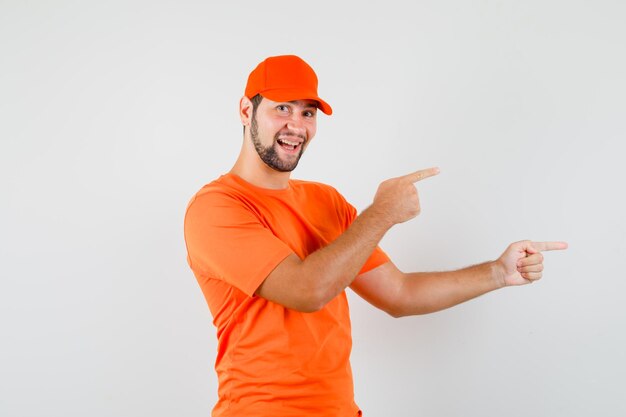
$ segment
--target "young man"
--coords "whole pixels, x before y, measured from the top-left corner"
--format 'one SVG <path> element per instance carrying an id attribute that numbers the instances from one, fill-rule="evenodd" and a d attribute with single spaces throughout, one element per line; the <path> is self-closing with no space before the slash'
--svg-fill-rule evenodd
<path id="1" fill-rule="evenodd" d="M 542 251 L 567 248 L 564 242 L 518 242 L 511 244 L 497 260 L 456 271 L 435 273 L 401 273 L 377 244 L 392 226 L 410 220 L 420 213 L 419 197 L 414 184 L 439 172 L 437 168 L 422 170 L 381 183 L 371 205 L 360 214 L 334 189 L 328 185 L 291 179 L 290 175 L 315 134 L 317 112 L 332 114 L 332 108 L 317 95 L 317 78 L 312 68 L 297 56 L 278 56 L 265 59 L 250 74 L 244 96 L 240 102 L 240 116 L 244 129 L 243 142 L 239 157 L 230 172 L 202 188 L 191 200 L 184 221 L 189 263 L 199 283 L 214 318 L 218 339 L 216 366 L 219 381 L 218 400 L 212 416 L 356 416 L 362 413 L 354 402 L 352 377 L 349 359 L 351 348 L 351 331 L 345 288 L 349 286 L 364 299 L 395 317 L 433 312 L 449 307 L 504 286 L 525 284 L 542 278 Z"/>

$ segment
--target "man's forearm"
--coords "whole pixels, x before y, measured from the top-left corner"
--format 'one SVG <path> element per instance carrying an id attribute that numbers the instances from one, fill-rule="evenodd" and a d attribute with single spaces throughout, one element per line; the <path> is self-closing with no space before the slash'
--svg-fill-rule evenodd
<path id="1" fill-rule="evenodd" d="M 317 282 L 316 288 L 321 289 L 321 296 L 316 297 L 325 304 L 350 285 L 383 236 L 393 225 L 407 221 L 417 216 L 420 212 L 419 198 L 414 183 L 428 177 L 438 174 L 439 168 L 430 168 L 385 181 L 379 186 L 372 205 L 362 212 L 347 230 L 330 245 L 312 254 L 303 262 L 304 270 L 313 273 L 323 271 L 322 280 Z"/>
<path id="2" fill-rule="evenodd" d="M 315 286 L 318 291 L 321 305 L 325 304 L 350 285 L 382 238 L 393 224 L 384 221 L 384 216 L 380 215 L 374 207 L 369 207 L 360 214 L 346 231 L 332 243 L 308 256 L 301 264 L 303 275 L 310 277 L 315 281 Z"/>
<path id="3" fill-rule="evenodd" d="M 394 316 L 401 316 L 425 314 L 445 309 L 453 306 L 504 286 L 502 270 L 496 262 L 492 261 L 453 271 L 443 272 L 424 272 L 406 273 L 401 290 L 399 292 L 399 298 Z"/>
<path id="4" fill-rule="evenodd" d="M 292 254 L 280 263 L 260 285 L 255 293 L 269 300 L 299 311 L 310 312 L 318 310 L 351 284 L 383 236 L 393 225 L 407 221 L 417 216 L 420 212 L 419 199 L 414 183 L 419 180 L 437 174 L 439 169 L 432 168 L 384 181 L 379 186 L 372 205 L 362 212 L 340 236 L 330 244 L 310 254 L 303 260 Z"/>

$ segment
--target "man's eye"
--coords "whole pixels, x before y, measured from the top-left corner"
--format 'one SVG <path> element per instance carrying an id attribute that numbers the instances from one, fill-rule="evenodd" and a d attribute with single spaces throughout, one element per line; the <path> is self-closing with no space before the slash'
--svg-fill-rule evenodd
<path id="1" fill-rule="evenodd" d="M 309 111 L 305 111 L 304 114 L 307 117 L 313 117 L 315 116 L 315 112 Z"/>
<path id="2" fill-rule="evenodd" d="M 278 108 L 276 109 L 282 112 L 288 112 L 289 110 L 288 106 L 284 105 L 279 105 L 275 108 Z"/>

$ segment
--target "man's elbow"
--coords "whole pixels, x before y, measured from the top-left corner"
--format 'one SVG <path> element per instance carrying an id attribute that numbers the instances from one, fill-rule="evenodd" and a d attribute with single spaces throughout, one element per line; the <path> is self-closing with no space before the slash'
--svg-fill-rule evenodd
<path id="1" fill-rule="evenodd" d="M 393 318 L 400 318 L 409 315 L 404 311 L 402 309 L 392 305 L 392 306 L 385 307 L 383 310 L 384 311 L 390 316 Z"/>
<path id="2" fill-rule="evenodd" d="M 410 316 L 417 316 L 430 314 L 441 310 L 442 309 L 432 308 L 428 306 L 415 306 L 412 308 L 408 308 L 404 309 L 398 308 L 391 308 L 383 310 L 393 318 L 398 318 Z"/>
<path id="3" fill-rule="evenodd" d="M 438 310 L 426 305 L 422 305 L 418 306 L 417 305 L 409 306 L 399 303 L 387 305 L 380 309 L 384 311 L 389 315 L 394 318 L 399 318 L 403 317 L 412 316 L 424 315 L 432 313 Z"/>
<path id="4" fill-rule="evenodd" d="M 317 312 L 323 309 L 332 299 L 325 292 L 320 289 L 315 289 L 307 293 L 302 303 L 302 312 L 308 313 L 312 313 Z"/>
<path id="5" fill-rule="evenodd" d="M 282 302 L 277 301 L 285 307 L 303 313 L 314 313 L 322 310 L 329 301 L 323 292 L 316 288 L 294 288 L 292 296 Z"/>
<path id="6" fill-rule="evenodd" d="M 296 309 L 301 312 L 308 313 L 313 313 L 321 310 L 338 295 L 329 288 L 317 287 L 307 288 L 302 290 L 302 296 L 298 301 L 298 305 Z"/>
<path id="7" fill-rule="evenodd" d="M 303 313 L 313 313 L 319 311 L 330 301 L 327 296 L 317 289 L 313 288 L 304 288 L 293 286 L 290 290 L 286 290 L 278 292 L 270 292 L 267 287 L 259 288 L 255 294 L 286 308 Z"/>

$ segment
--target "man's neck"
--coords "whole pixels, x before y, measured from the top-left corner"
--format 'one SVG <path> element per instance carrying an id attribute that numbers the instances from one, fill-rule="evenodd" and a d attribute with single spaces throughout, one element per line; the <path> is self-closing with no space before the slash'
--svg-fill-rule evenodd
<path id="1" fill-rule="evenodd" d="M 268 189 L 284 189 L 288 187 L 288 182 L 290 178 L 290 172 L 280 172 L 273 169 L 264 164 L 260 159 L 254 160 L 247 160 L 241 154 L 230 172 L 231 173 L 236 175 L 255 186 Z"/>

